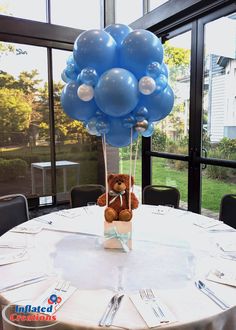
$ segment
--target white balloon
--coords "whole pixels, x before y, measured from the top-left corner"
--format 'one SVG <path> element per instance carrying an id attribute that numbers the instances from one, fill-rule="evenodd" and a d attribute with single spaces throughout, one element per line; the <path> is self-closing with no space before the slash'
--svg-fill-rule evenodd
<path id="1" fill-rule="evenodd" d="M 148 76 L 143 76 L 139 81 L 139 90 L 142 94 L 146 95 L 150 95 L 151 94 L 155 91 L 156 87 L 156 85 L 155 81 L 152 77 Z"/>
<path id="2" fill-rule="evenodd" d="M 84 101 L 90 101 L 94 96 L 94 91 L 93 87 L 85 84 L 81 84 L 83 85 L 80 85 L 77 91 L 77 94 L 80 99 Z"/>

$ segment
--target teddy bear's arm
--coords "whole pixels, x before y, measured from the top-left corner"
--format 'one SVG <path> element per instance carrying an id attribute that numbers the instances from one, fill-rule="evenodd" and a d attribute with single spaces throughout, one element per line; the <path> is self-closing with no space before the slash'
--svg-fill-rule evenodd
<path id="1" fill-rule="evenodd" d="M 131 208 L 134 209 L 138 208 L 139 202 L 137 198 L 133 192 L 131 192 Z"/>
<path id="2" fill-rule="evenodd" d="M 105 206 L 106 204 L 106 194 L 105 193 L 103 194 L 102 195 L 98 197 L 97 202 L 98 205 L 101 206 Z"/>

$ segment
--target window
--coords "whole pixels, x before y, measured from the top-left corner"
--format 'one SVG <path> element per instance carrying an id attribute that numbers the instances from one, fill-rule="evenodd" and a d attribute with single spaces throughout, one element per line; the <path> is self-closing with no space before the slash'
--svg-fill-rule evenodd
<path id="1" fill-rule="evenodd" d="M 116 23 L 125 24 L 129 24 L 141 17 L 143 16 L 143 7 L 142 0 L 131 0 L 127 1 L 121 0 L 116 0 L 115 13 L 115 19 Z"/>

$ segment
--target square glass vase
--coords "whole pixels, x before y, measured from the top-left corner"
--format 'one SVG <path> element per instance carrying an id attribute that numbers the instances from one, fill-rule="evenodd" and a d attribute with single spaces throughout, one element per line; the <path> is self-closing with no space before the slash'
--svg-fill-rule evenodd
<path id="1" fill-rule="evenodd" d="M 105 249 L 119 249 L 123 250 L 127 252 L 132 249 L 132 223 L 131 221 L 127 222 L 123 221 L 114 221 L 111 223 L 104 221 L 104 242 L 103 244 Z"/>

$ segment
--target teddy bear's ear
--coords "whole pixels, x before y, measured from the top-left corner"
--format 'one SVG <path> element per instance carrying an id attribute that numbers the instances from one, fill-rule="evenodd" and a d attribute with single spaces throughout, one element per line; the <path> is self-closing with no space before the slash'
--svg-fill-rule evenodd
<path id="1" fill-rule="evenodd" d="M 115 176 L 115 174 L 109 174 L 107 179 L 108 181 L 112 180 Z"/>

